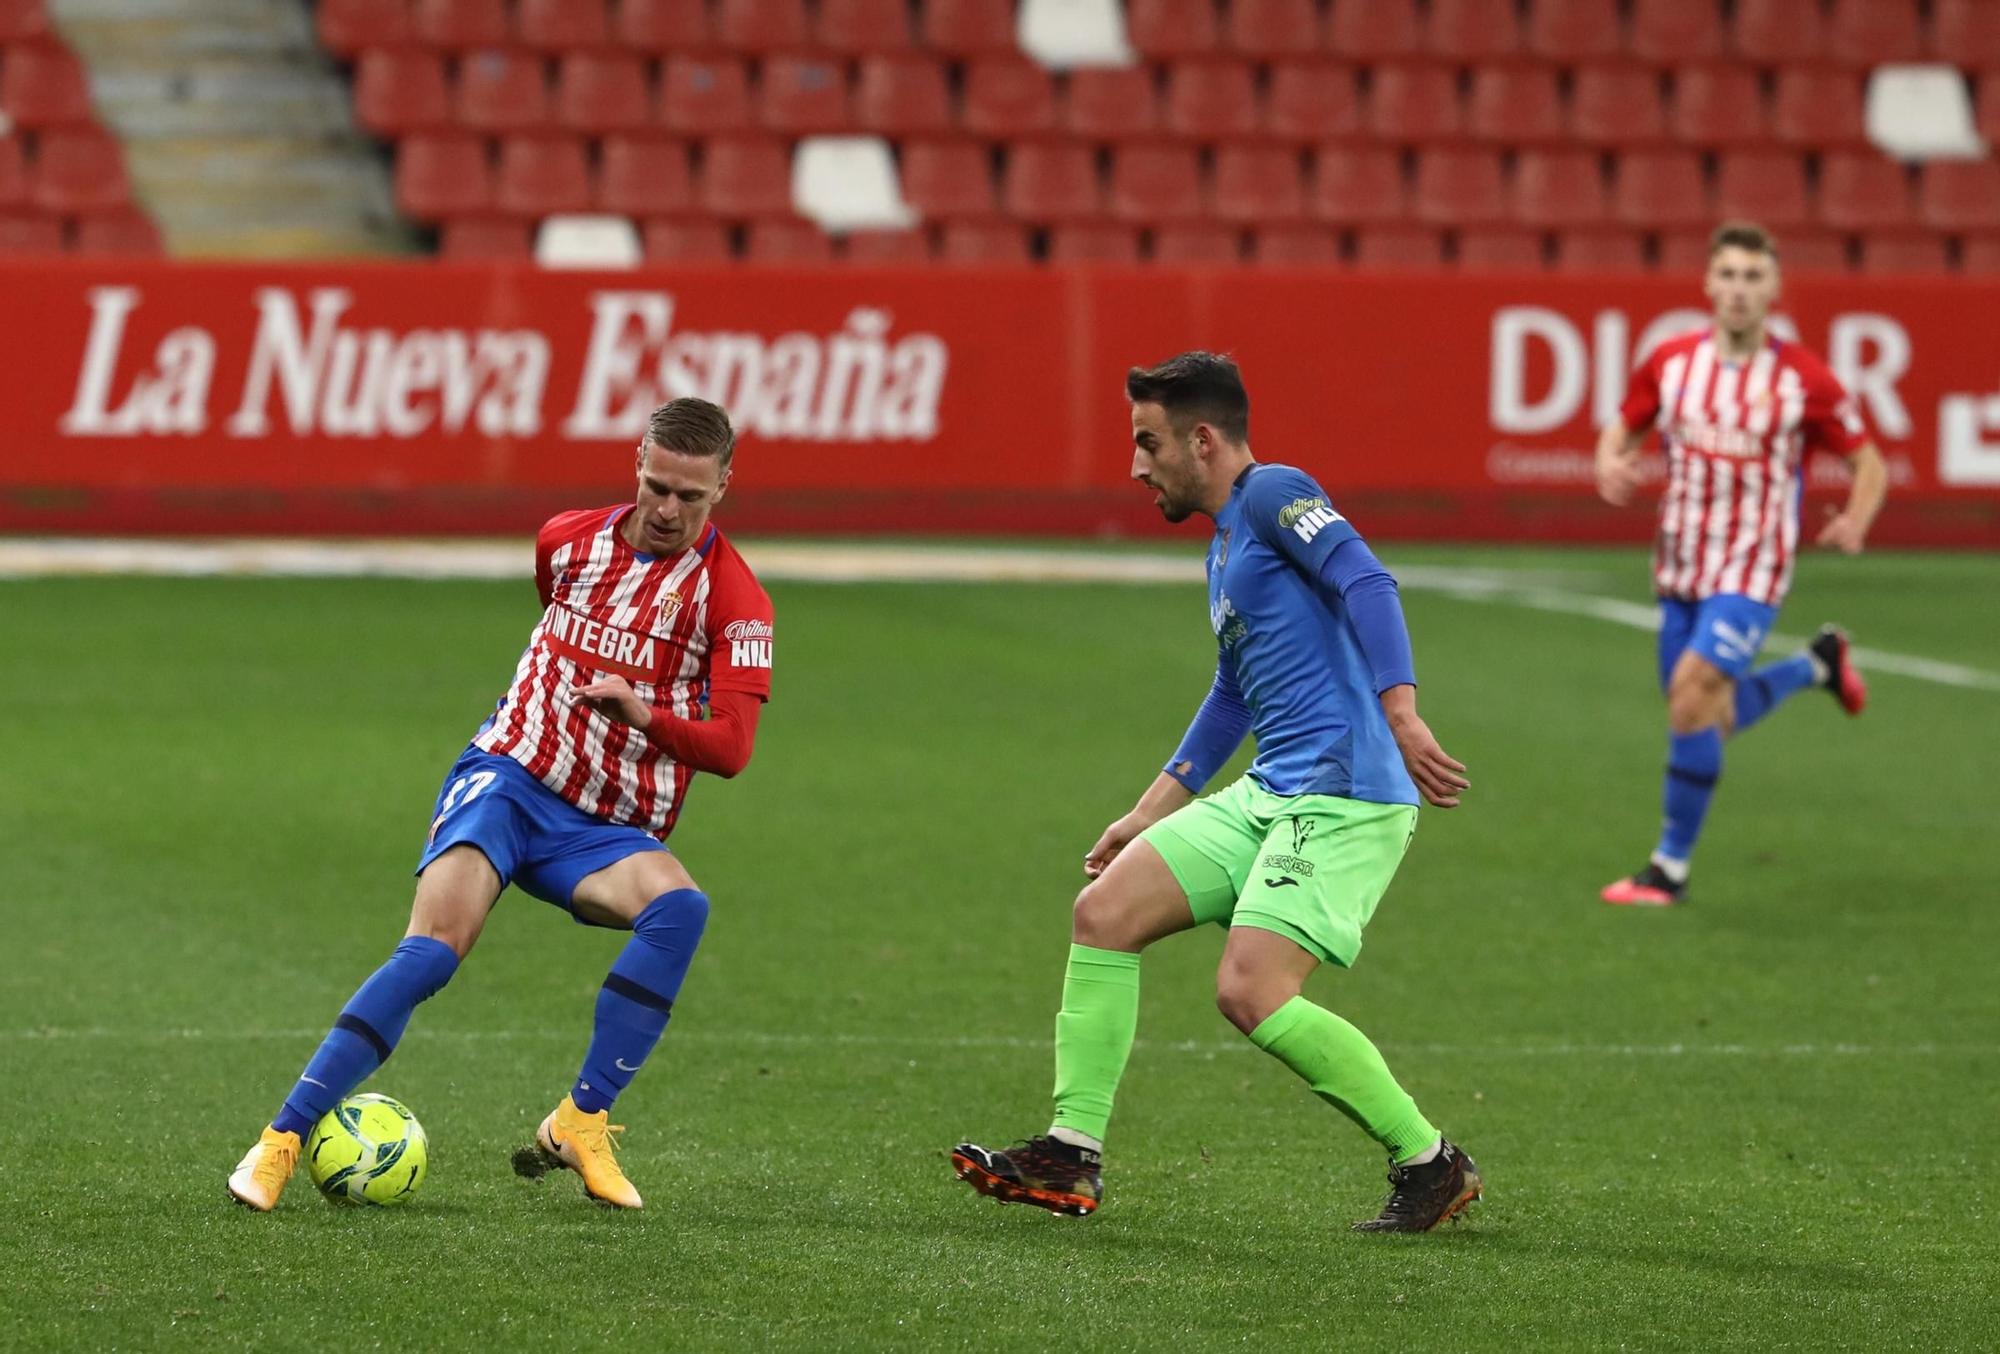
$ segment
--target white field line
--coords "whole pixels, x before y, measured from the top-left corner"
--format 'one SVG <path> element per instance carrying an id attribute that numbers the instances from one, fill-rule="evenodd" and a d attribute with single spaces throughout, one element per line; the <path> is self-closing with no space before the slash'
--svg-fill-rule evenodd
<path id="1" fill-rule="evenodd" d="M 1731 1043 L 1586 1043 L 1562 1041 L 1479 1044 L 1387 1041 L 1381 1047 L 1391 1052 L 1451 1057 L 1659 1059 L 1676 1058 L 1850 1058 L 1924 1056 L 2000 1056 L 2000 1043 L 1859 1044 L 1839 1041 L 1759 1044 Z M 926 1051 L 1015 1050 L 1043 1052 L 1052 1049 L 1052 1039 L 1020 1036 L 943 1036 L 924 1034 L 768 1032 L 707 1032 L 675 1030 L 669 1040 L 722 1046 L 813 1047 L 831 1046 Z M 38 1029 L 0 1029 L 0 1043 L 19 1045 L 106 1042 L 158 1044 L 180 1042 L 315 1042 L 326 1034 L 323 1028 L 150 1028 L 140 1029 L 47 1027 Z M 414 1037 L 420 1041 L 481 1042 L 576 1042 L 578 1029 L 531 1028 L 512 1030 L 422 1030 Z M 1135 1048 L 1207 1058 L 1254 1051 L 1249 1041 L 1164 1041 L 1137 1039 Z"/>
<path id="2" fill-rule="evenodd" d="M 218 540 L 197 542 L 56 538 L 0 539 L 0 580 L 85 575 L 360 577 L 487 580 L 528 577 L 533 563 L 523 542 Z M 1202 582 L 1202 561 L 1188 554 L 1116 553 L 1063 549 L 889 544 L 833 544 L 756 541 L 743 546 L 759 576 L 770 580 L 825 583 L 902 582 L 1075 582 L 1141 584 Z M 1653 606 L 1567 589 L 1549 573 L 1412 564 L 1395 570 L 1402 586 L 1471 602 L 1494 603 L 1591 618 L 1649 632 L 1658 628 Z M 1855 658 L 1864 668 L 1958 688 L 2000 691 L 2000 674 L 1920 656 L 1856 647 Z M 1797 647 L 1802 637 L 1773 633 L 1773 647 Z"/>

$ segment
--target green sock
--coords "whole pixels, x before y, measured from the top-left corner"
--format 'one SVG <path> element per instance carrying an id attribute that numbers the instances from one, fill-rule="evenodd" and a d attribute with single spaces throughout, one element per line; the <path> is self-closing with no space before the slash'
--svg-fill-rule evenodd
<path id="1" fill-rule="evenodd" d="M 1345 1114 L 1382 1145 L 1398 1163 L 1424 1152 L 1438 1139 L 1438 1134 L 1393 1076 L 1379 1052 L 1362 1032 L 1341 1017 L 1299 996 L 1291 999 L 1257 1026 L 1248 1036 L 1256 1046 L 1277 1058 L 1308 1083 L 1312 1091 Z"/>
<path id="2" fill-rule="evenodd" d="M 1135 1037 L 1139 994 L 1139 955 L 1072 944 L 1065 974 L 1062 1005 L 1056 1021 L 1055 1048 L 1055 1125 L 1103 1141 L 1115 1093 Z"/>

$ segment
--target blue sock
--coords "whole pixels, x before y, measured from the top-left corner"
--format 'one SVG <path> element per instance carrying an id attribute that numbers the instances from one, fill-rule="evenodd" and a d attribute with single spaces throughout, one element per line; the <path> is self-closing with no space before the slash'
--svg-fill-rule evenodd
<path id="1" fill-rule="evenodd" d="M 445 986 L 458 965 L 458 956 L 448 944 L 430 937 L 408 937 L 349 1000 L 272 1123 L 276 1129 L 306 1135 L 324 1114 L 359 1085 L 387 1059 L 403 1033 L 416 1006 Z"/>
<path id="2" fill-rule="evenodd" d="M 1723 740 L 1719 729 L 1712 727 L 1695 733 L 1670 735 L 1670 754 L 1664 782 L 1664 826 L 1654 857 L 1684 865 L 1691 856 L 1722 768 Z"/>
<path id="3" fill-rule="evenodd" d="M 1737 733 L 1747 729 L 1792 695 L 1815 684 L 1818 679 L 1811 655 L 1802 653 L 1757 669 L 1735 684 L 1735 723 Z"/>
<path id="4" fill-rule="evenodd" d="M 709 899 L 696 889 L 683 889 L 657 896 L 634 920 L 633 933 L 601 987 L 596 1003 L 593 1036 L 571 1096 L 576 1106 L 586 1114 L 608 1109 L 629 1083 L 664 1032 L 673 1005 L 702 934 L 709 912 Z"/>

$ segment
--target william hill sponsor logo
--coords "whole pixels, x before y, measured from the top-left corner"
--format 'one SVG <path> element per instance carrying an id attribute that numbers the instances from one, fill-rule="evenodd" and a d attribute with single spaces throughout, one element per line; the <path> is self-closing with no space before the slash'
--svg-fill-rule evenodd
<path id="1" fill-rule="evenodd" d="M 1297 498 L 1280 510 L 1278 519 L 1279 527 L 1292 530 L 1304 543 L 1310 543 L 1323 528 L 1343 519 L 1323 498 Z"/>
<path id="2" fill-rule="evenodd" d="M 730 623 L 724 630 L 724 637 L 731 645 L 731 665 L 735 667 L 772 668 L 773 627 L 770 623 L 760 620 L 740 620 Z"/>

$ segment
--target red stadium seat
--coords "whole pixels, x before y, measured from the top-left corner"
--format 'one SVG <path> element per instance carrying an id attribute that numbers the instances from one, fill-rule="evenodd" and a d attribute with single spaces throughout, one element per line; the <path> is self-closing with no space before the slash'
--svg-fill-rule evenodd
<path id="1" fill-rule="evenodd" d="M 1350 67 L 1315 61 L 1280 61 L 1270 67 L 1263 126 L 1264 133 L 1302 143 L 1357 135 L 1362 125 L 1361 104 L 1354 71 Z"/>
<path id="2" fill-rule="evenodd" d="M 728 228 L 724 223 L 715 220 L 654 219 L 643 222 L 641 229 L 642 249 L 648 263 L 725 264 L 734 261 Z"/>
<path id="3" fill-rule="evenodd" d="M 1768 118 L 1756 71 L 1744 66 L 1694 66 L 1676 71 L 1668 125 L 1671 135 L 1681 143 L 1705 146 L 1741 146 L 1762 144 L 1770 140 Z"/>
<path id="4" fill-rule="evenodd" d="M 1719 7 L 1714 0 L 1634 0 L 1629 40 L 1632 53 L 1643 61 L 1665 64 L 1710 60 L 1722 54 L 1723 32 Z"/>
<path id="5" fill-rule="evenodd" d="M 930 48 L 950 56 L 975 57 L 1018 53 L 1013 0 L 925 0 L 923 7 L 923 42 Z M 951 242 L 947 239 L 942 244 L 948 250 Z"/>
<path id="6" fill-rule="evenodd" d="M 1502 221 L 1508 216 L 1503 165 L 1499 152 L 1482 149 L 1433 148 L 1425 150 L 1417 160 L 1412 212 L 1418 221 L 1441 225 L 1487 225 Z"/>
<path id="7" fill-rule="evenodd" d="M 18 137 L 0 135 L 0 210 L 10 210 L 22 207 L 28 199 L 29 179 L 22 139 Z"/>
<path id="8" fill-rule="evenodd" d="M 644 61 L 634 54 L 578 51 L 565 54 L 558 64 L 554 110 L 556 123 L 564 128 L 593 133 L 638 130 L 653 125 L 655 112 Z"/>
<path id="9" fill-rule="evenodd" d="M 414 0 L 413 29 L 417 40 L 435 47 L 464 51 L 478 48 L 507 46 L 513 38 L 505 0 Z"/>
<path id="10" fill-rule="evenodd" d="M 1335 145 L 1320 148 L 1315 157 L 1308 201 L 1309 212 L 1315 219 L 1341 224 L 1405 221 L 1411 213 L 1399 155 L 1384 149 L 1362 149 Z"/>
<path id="11" fill-rule="evenodd" d="M 1243 56 L 1261 59 L 1278 59 L 1316 50 L 1322 45 L 1321 16 L 1313 0 L 1233 0 L 1228 9 L 1223 32 L 1223 47 Z"/>
<path id="12" fill-rule="evenodd" d="M 1216 151 L 1212 189 L 1212 213 L 1221 220 L 1244 225 L 1302 221 L 1305 215 L 1305 194 L 1300 155 L 1291 148 L 1248 145 L 1224 145 Z"/>
<path id="13" fill-rule="evenodd" d="M 1700 157 L 1692 151 L 1636 151 L 1621 156 L 1615 172 L 1611 202 L 1613 219 L 1638 228 L 1696 226 L 1711 223 L 1714 215 Z"/>
<path id="14" fill-rule="evenodd" d="M 1187 223 L 1163 226 L 1153 233 L 1151 257 L 1154 263 L 1171 266 L 1236 266 L 1243 261 L 1243 240 L 1241 230 L 1215 223 Z"/>
<path id="15" fill-rule="evenodd" d="M 519 40 L 527 46 L 549 53 L 604 46 L 610 41 L 611 28 L 606 0 L 516 0 L 516 23 Z"/>
<path id="16" fill-rule="evenodd" d="M 1650 144 L 1665 139 L 1665 115 L 1658 76 L 1651 69 L 1629 65 L 1589 66 L 1576 71 L 1572 87 L 1571 126 L 1574 137 L 1587 144 L 1610 147 Z"/>
<path id="17" fill-rule="evenodd" d="M 1476 139 L 1517 145 L 1553 142 L 1565 139 L 1566 131 L 1555 72 L 1549 67 L 1496 65 L 1476 68 L 1467 107 L 1467 131 Z"/>
<path id="18" fill-rule="evenodd" d="M 836 260 L 832 237 L 812 222 L 794 218 L 774 218 L 755 221 L 750 224 L 745 237 L 745 261 L 757 264 L 788 266 L 809 266 L 830 264 Z"/>
<path id="19" fill-rule="evenodd" d="M 1733 51 L 1748 60 L 1777 67 L 1806 66 L 1820 57 L 1824 44 L 1824 18 L 1821 0 L 1737 0 L 1730 34 Z"/>
<path id="20" fill-rule="evenodd" d="M 747 137 L 715 137 L 705 144 L 696 198 L 707 213 L 732 218 L 776 217 L 791 215 L 790 158 L 786 145 L 775 138 Z"/>
<path id="21" fill-rule="evenodd" d="M 1989 0 L 1933 0 L 1931 51 L 1937 60 L 1965 67 L 2000 68 L 2000 6 Z"/>
<path id="22" fill-rule="evenodd" d="M 1384 65 L 1374 68 L 1366 116 L 1368 131 L 1381 139 L 1406 142 L 1419 142 L 1446 139 L 1460 134 L 1462 126 L 1455 76 L 1450 68 L 1432 65 Z"/>
<path id="23" fill-rule="evenodd" d="M 471 262 L 476 261 L 499 262 L 525 261 L 533 258 L 533 224 L 526 220 L 488 217 L 462 217 L 446 221 L 440 230 L 438 254 L 446 260 Z"/>
<path id="24" fill-rule="evenodd" d="M 29 195 L 30 204 L 41 211 L 53 213 L 76 213 L 126 208 L 131 202 L 131 188 L 120 143 L 115 136 L 94 128 L 53 130 L 43 133 L 39 139 Z"/>
<path id="25" fill-rule="evenodd" d="M 1457 263 L 1461 270 L 1478 272 L 1501 271 L 1538 271 L 1545 266 L 1545 241 L 1540 233 L 1520 228 L 1486 227 L 1461 231 L 1458 236 Z"/>
<path id="26" fill-rule="evenodd" d="M 933 251 L 933 242 L 929 233 L 921 229 L 903 230 L 874 230 L 858 232 L 847 237 L 842 255 L 843 261 L 859 266 L 903 266 L 930 263 Z"/>
<path id="27" fill-rule="evenodd" d="M 1301 226 L 1269 226 L 1253 232 L 1250 242 L 1250 260 L 1256 264 L 1278 267 L 1336 267 L 1342 262 L 1339 236 L 1327 227 Z"/>
<path id="28" fill-rule="evenodd" d="M 1858 75 L 1838 69 L 1782 69 L 1778 72 L 1772 112 L 1772 130 L 1774 138 L 1789 146 L 1818 148 L 1866 145 L 1863 83 Z"/>
<path id="29" fill-rule="evenodd" d="M 1476 64 L 1515 56 L 1522 48 L 1522 34 L 1516 0 L 1431 0 L 1424 40 L 1427 51 L 1439 59 Z"/>
<path id="30" fill-rule="evenodd" d="M 93 122 L 92 104 L 87 72 L 81 60 L 59 42 L 47 40 L 13 45 L 6 49 L 4 64 L 0 64 L 0 110 L 19 127 L 84 126 Z"/>
<path id="31" fill-rule="evenodd" d="M 1030 261 L 1029 230 L 1019 224 L 1008 222 L 959 221 L 945 223 L 940 232 L 937 256 L 939 262 L 959 265 L 1025 264 Z"/>
<path id="32" fill-rule="evenodd" d="M 0 255 L 15 254 L 53 254 L 64 250 L 64 235 L 62 223 L 57 217 L 16 213 L 0 212 Z"/>
<path id="33" fill-rule="evenodd" d="M 906 0 L 820 0 L 818 8 L 817 35 L 820 47 L 846 55 L 855 56 L 900 52 L 912 46 L 913 38 L 910 22 L 910 7 Z M 878 241 L 887 237 L 877 234 Z"/>
<path id="34" fill-rule="evenodd" d="M 1105 222 L 1079 222 L 1060 225 L 1051 230 L 1049 238 L 1049 262 L 1057 264 L 1103 264 L 1124 265 L 1137 263 L 1140 257 L 1138 231 L 1134 227 Z"/>
<path id="35" fill-rule="evenodd" d="M 1080 137 L 1097 140 L 1122 140 L 1153 136 L 1160 128 L 1160 102 L 1151 66 L 1141 65 L 1121 68 L 1084 68 L 1070 73 L 1060 109 L 1060 121 L 1065 130 Z"/>
<path id="36" fill-rule="evenodd" d="M 1128 37 L 1134 48 L 1145 57 L 1156 59 L 1208 55 L 1214 52 L 1220 44 L 1217 10 L 1211 0 L 1127 0 L 1126 19 Z"/>
<path id="37" fill-rule="evenodd" d="M 1741 151 L 1722 157 L 1718 172 L 1715 200 L 1716 215 L 1723 219 L 1747 219 L 1780 233 L 1808 225 L 1817 219 L 1809 196 L 1804 162 L 1795 154 L 1782 151 Z"/>
<path id="38" fill-rule="evenodd" d="M 985 146 L 962 140 L 908 141 L 901 148 L 900 180 L 903 198 L 927 218 L 937 219 L 990 217 L 998 212 L 992 166 Z"/>
<path id="39" fill-rule="evenodd" d="M 550 113 L 544 62 L 537 56 L 503 50 L 484 50 L 468 54 L 459 64 L 454 111 L 457 122 L 470 129 L 492 133 L 538 129 L 549 125 Z"/>
<path id="40" fill-rule="evenodd" d="M 407 0 L 320 0 L 316 12 L 316 30 L 320 42 L 337 57 L 351 58 L 364 49 L 393 47 L 410 42 L 415 37 Z M 0 41 L 8 36 L 0 31 Z"/>
<path id="41" fill-rule="evenodd" d="M 1343 60 L 1371 62 L 1389 58 L 1405 58 L 1418 55 L 1423 50 L 1415 0 L 1344 0 L 1334 5 L 1327 33 L 1329 51 Z"/>
<path id="42" fill-rule="evenodd" d="M 594 204 L 589 165 L 584 143 L 576 138 L 551 136 L 512 136 L 501 143 L 494 204 L 501 213 L 532 218 L 564 213 L 588 212 Z"/>
<path id="43" fill-rule="evenodd" d="M 1122 220 L 1143 223 L 1193 220 L 1207 215 L 1207 194 L 1197 153 L 1190 147 L 1152 145 L 1123 147 L 1114 154 L 1111 167 L 1109 205 L 1112 216 Z"/>
<path id="44" fill-rule="evenodd" d="M 693 182 L 686 145 L 678 141 L 664 138 L 613 134 L 601 142 L 596 204 L 601 210 L 637 218 L 669 216 L 689 211 L 694 203 Z"/>
<path id="45" fill-rule="evenodd" d="M 0 0 L 0 44 L 45 36 L 50 28 L 44 0 Z"/>
<path id="46" fill-rule="evenodd" d="M 420 222 L 435 222 L 455 216 L 488 213 L 492 207 L 492 176 L 484 140 L 464 133 L 415 134 L 402 139 L 397 146 L 394 186 L 397 209 L 404 215 Z"/>
<path id="47" fill-rule="evenodd" d="M 353 95 L 356 121 L 363 129 L 388 140 L 415 132 L 443 128 L 451 124 L 451 96 L 442 58 L 433 53 L 416 50 L 371 50 L 363 52 L 357 65 Z"/>
<path id="48" fill-rule="evenodd" d="M 927 53 L 873 55 L 862 60 L 854 95 L 855 124 L 862 129 L 894 137 L 950 131 L 955 121 L 945 66 Z"/>
<path id="49" fill-rule="evenodd" d="M 1529 11 L 1527 46 L 1532 53 L 1560 63 L 1575 63 L 1619 56 L 1625 49 L 1616 0 L 1534 0 Z"/>
<path id="50" fill-rule="evenodd" d="M 1860 270 L 1865 273 L 1914 274 L 1924 275 L 1947 273 L 1950 267 L 1947 243 L 1943 236 L 1899 233 L 1863 236 L 1860 250 Z"/>
<path id="51" fill-rule="evenodd" d="M 719 41 L 725 48 L 748 53 L 804 49 L 812 44 L 804 0 L 716 0 L 715 24 Z"/>
<path id="52" fill-rule="evenodd" d="M 1182 137 L 1206 141 L 1223 140 L 1254 134 L 1260 119 L 1252 67 L 1238 62 L 1188 61 L 1176 63 L 1168 69 L 1165 93 L 1165 123 L 1168 130 Z"/>
<path id="53" fill-rule="evenodd" d="M 1008 214 L 1028 221 L 1062 221 L 1094 219 L 1104 215 L 1103 195 L 1093 151 L 1083 145 L 1024 142 L 1011 146 L 1002 171 L 1002 202 Z"/>
<path id="54" fill-rule="evenodd" d="M 1643 238 L 1635 232 L 1610 230 L 1567 231 L 1557 238 L 1555 259 L 1557 267 L 1565 271 L 1586 272 L 1616 272 L 1645 270 L 1646 264 Z"/>
<path id="55" fill-rule="evenodd" d="M 661 124 L 675 131 L 704 135 L 745 130 L 752 122 L 748 78 L 744 62 L 729 56 L 670 56 L 663 68 L 661 87 Z"/>
<path id="56" fill-rule="evenodd" d="M 619 48 L 649 55 L 697 52 L 706 48 L 712 38 L 706 0 L 618 0 L 613 16 L 613 38 Z"/>
<path id="57" fill-rule="evenodd" d="M 1864 69 L 1887 63 L 1923 61 L 1922 27 L 1917 0 L 1833 0 L 1826 33 L 1826 57 L 1839 64 Z"/>
<path id="58" fill-rule="evenodd" d="M 1575 149 L 1523 153 L 1516 164 L 1512 185 L 1513 219 L 1530 226 L 1559 228 L 1591 226 L 1603 223 L 1610 213 L 1599 154 Z"/>
<path id="59" fill-rule="evenodd" d="M 1354 262 L 1356 267 L 1371 270 L 1435 270 L 1443 267 L 1443 241 L 1438 232 L 1429 228 L 1385 226 L 1366 228 L 1356 231 L 1354 239 Z"/>
<path id="60" fill-rule="evenodd" d="M 1984 235 L 1965 238 L 1961 247 L 1961 270 L 1967 273 L 1985 275 L 2000 273 L 2000 235 Z"/>
<path id="61" fill-rule="evenodd" d="M 966 129 L 976 134 L 998 138 L 1053 130 L 1056 121 L 1054 88 L 1048 72 L 1031 60 L 1021 57 L 998 57 L 969 62 L 965 74 L 962 117 Z"/>
<path id="62" fill-rule="evenodd" d="M 759 84 L 758 117 L 762 126 L 794 136 L 840 132 L 852 124 L 844 64 L 819 55 L 777 55 L 763 61 Z"/>
<path id="63" fill-rule="evenodd" d="M 2000 142 L 2000 70 L 1992 70 L 1982 75 L 1977 86 L 1977 116 L 1979 133 L 1990 143 Z"/>
<path id="64" fill-rule="evenodd" d="M 1832 153 L 1822 159 L 1819 188 L 1820 219 L 1827 225 L 1843 231 L 1904 231 L 1916 223 L 1907 174 L 1902 166 L 1873 151 Z"/>
<path id="65" fill-rule="evenodd" d="M 1992 232 L 2000 229 L 2000 163 L 1990 158 L 1977 160 L 1935 160 L 1923 166 L 1918 197 L 1919 218 L 1926 224 L 1944 231 Z"/>
<path id="66" fill-rule="evenodd" d="M 72 252 L 87 255 L 133 257 L 160 257 L 165 251 L 163 236 L 156 223 L 142 211 L 128 209 L 101 213 L 89 213 L 76 218 Z"/>

